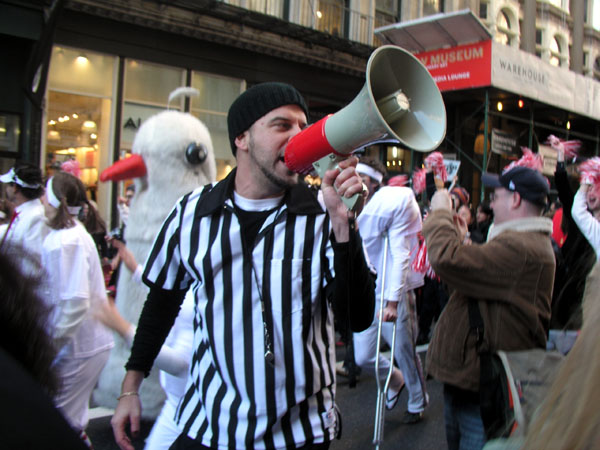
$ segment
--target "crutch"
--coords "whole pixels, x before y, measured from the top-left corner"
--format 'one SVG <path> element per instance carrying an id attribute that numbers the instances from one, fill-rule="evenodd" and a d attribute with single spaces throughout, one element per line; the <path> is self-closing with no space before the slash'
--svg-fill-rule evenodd
<path id="1" fill-rule="evenodd" d="M 377 397 L 374 432 L 373 442 L 376 449 L 379 449 L 379 445 L 383 443 L 383 434 L 386 397 L 394 367 L 394 351 L 396 335 L 396 325 L 397 321 L 393 321 L 392 343 L 391 348 L 390 367 L 382 390 L 381 381 L 379 375 L 379 368 L 380 346 L 381 345 L 383 308 L 388 246 L 389 242 L 389 237 L 387 231 L 384 238 L 384 248 L 382 274 L 380 303 L 379 308 L 379 321 L 378 326 L 375 368 L 377 387 Z"/>

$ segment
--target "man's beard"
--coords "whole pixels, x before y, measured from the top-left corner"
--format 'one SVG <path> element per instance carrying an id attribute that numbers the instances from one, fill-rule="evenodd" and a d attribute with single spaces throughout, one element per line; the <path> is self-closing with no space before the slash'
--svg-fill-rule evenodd
<path id="1" fill-rule="evenodd" d="M 290 179 L 283 179 L 279 177 L 274 173 L 270 171 L 261 165 L 260 169 L 264 176 L 274 185 L 282 190 L 286 190 L 292 187 L 298 183 L 298 178 Z"/>
<path id="2" fill-rule="evenodd" d="M 252 136 L 250 136 L 249 147 L 249 155 L 256 165 L 260 170 L 267 180 L 268 180 L 277 188 L 282 190 L 286 190 L 292 187 L 297 184 L 299 179 L 297 176 L 292 179 L 284 179 L 279 177 L 275 174 L 273 170 L 264 166 L 256 157 L 255 151 L 256 147 Z"/>

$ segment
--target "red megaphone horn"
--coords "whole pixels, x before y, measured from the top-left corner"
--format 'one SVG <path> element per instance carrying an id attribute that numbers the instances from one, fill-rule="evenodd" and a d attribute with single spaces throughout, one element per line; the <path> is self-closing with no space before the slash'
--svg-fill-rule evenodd
<path id="1" fill-rule="evenodd" d="M 445 136 L 446 128 L 446 111 L 440 91 L 425 66 L 413 55 L 397 46 L 381 46 L 368 59 L 365 85 L 355 99 L 348 105 L 336 113 L 325 117 L 296 135 L 287 144 L 284 157 L 288 169 L 305 175 L 314 169 L 321 177 L 341 159 L 348 157 L 352 152 L 373 142 L 386 139 L 395 139 L 407 147 L 420 152 L 428 152 L 438 147 Z"/>

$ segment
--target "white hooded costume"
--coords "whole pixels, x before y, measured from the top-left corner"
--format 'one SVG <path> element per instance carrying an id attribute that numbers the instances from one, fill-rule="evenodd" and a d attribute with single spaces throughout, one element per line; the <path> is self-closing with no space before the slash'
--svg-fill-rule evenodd
<path id="1" fill-rule="evenodd" d="M 146 175 L 135 179 L 136 193 L 132 201 L 124 237 L 128 247 L 140 264 L 144 263 L 164 220 L 179 198 L 199 186 L 214 182 L 216 177 L 216 164 L 210 135 L 205 125 L 190 114 L 169 110 L 152 116 L 142 124 L 134 140 L 132 152 L 137 160 L 141 156 L 146 167 Z M 115 346 L 103 371 L 94 394 L 94 400 L 98 405 L 115 408 L 125 372 L 124 366 L 129 357 L 130 351 L 125 341 L 116 338 Z M 147 287 L 132 280 L 132 275 L 123 265 L 120 270 L 116 298 L 117 307 L 129 322 L 136 324 L 148 293 Z M 140 393 L 144 418 L 156 418 L 162 407 L 165 397 L 158 380 L 158 370 L 153 369 L 149 377 L 144 382 Z M 117 180 L 132 177 L 112 177 L 107 178 Z M 202 161 L 202 147 L 206 158 Z"/>

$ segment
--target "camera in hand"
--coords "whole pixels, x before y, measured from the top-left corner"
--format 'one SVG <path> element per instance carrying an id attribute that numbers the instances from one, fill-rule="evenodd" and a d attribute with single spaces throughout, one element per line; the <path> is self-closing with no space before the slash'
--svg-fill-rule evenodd
<path id="1" fill-rule="evenodd" d="M 125 242 L 123 235 L 123 230 L 120 228 L 115 228 L 109 232 L 109 238 L 118 240 L 122 242 Z"/>

